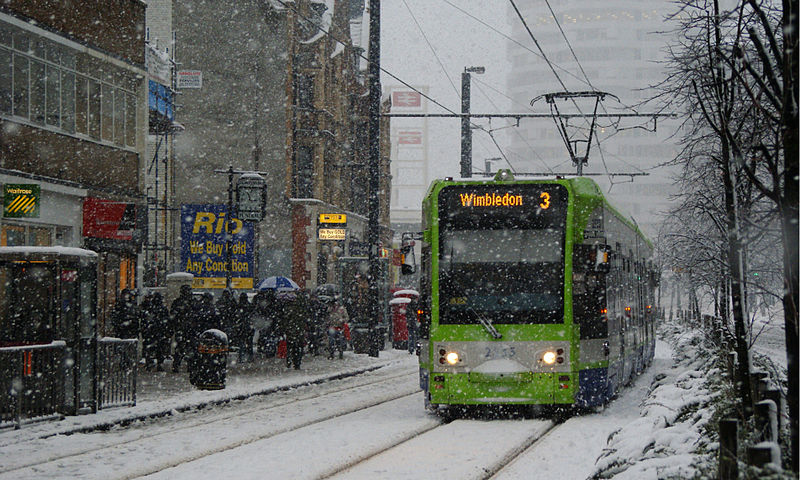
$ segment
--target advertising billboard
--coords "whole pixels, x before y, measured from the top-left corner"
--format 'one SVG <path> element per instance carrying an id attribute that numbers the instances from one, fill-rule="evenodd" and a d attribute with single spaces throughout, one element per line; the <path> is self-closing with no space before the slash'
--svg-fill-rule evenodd
<path id="1" fill-rule="evenodd" d="M 226 249 L 225 231 L 228 221 L 226 204 L 183 204 L 181 208 L 181 263 L 184 271 L 194 275 L 192 288 L 226 288 L 226 273 L 229 267 Z M 231 247 L 231 288 L 253 289 L 255 271 L 254 256 L 254 227 L 252 223 L 242 221 L 233 217 L 230 228 L 232 234 Z"/>

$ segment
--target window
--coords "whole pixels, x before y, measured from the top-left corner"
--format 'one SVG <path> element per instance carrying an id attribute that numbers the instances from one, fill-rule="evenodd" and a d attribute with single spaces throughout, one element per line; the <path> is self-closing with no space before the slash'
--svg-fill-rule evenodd
<path id="1" fill-rule="evenodd" d="M 86 53 L 81 53 L 66 46 L 0 21 L 0 114 L 21 117 L 35 124 L 61 130 L 71 134 L 88 135 L 94 139 L 114 143 L 119 146 L 135 147 L 137 135 L 136 130 L 137 91 L 142 83 L 135 73 L 99 60 Z"/>
<path id="2" fill-rule="evenodd" d="M 299 74 L 296 76 L 297 80 L 297 92 L 296 105 L 300 108 L 314 109 L 314 79 L 312 75 L 304 74 Z"/>
<path id="3" fill-rule="evenodd" d="M 76 112 L 75 91 L 75 76 L 72 72 L 61 71 L 61 128 L 71 133 L 75 133 L 75 116 Z"/>
<path id="4" fill-rule="evenodd" d="M 114 99 L 114 95 L 112 87 L 104 83 L 101 87 L 101 124 L 102 140 L 113 141 Z"/>
<path id="5" fill-rule="evenodd" d="M 83 134 L 88 134 L 88 121 L 89 117 L 88 108 L 89 90 L 88 83 L 88 79 L 82 76 L 76 76 L 76 82 L 75 105 L 75 132 Z"/>
<path id="6" fill-rule="evenodd" d="M 60 97 L 61 93 L 60 80 L 60 73 L 59 69 L 51 66 L 47 66 L 45 83 L 46 87 L 46 123 L 51 126 L 60 127 L 60 119 L 61 115 L 60 106 Z"/>
<path id="7" fill-rule="evenodd" d="M 28 86 L 29 60 L 21 55 L 15 54 L 13 59 L 14 65 L 13 96 L 13 114 L 19 116 L 28 118 Z"/>
<path id="8" fill-rule="evenodd" d="M 88 130 L 91 137 L 98 139 L 100 138 L 101 110 L 101 90 L 100 83 L 93 80 L 89 80 L 88 103 L 88 123 L 89 127 Z"/>
<path id="9" fill-rule="evenodd" d="M 295 183 L 296 187 L 295 196 L 298 198 L 313 198 L 313 147 L 309 146 L 298 146 L 296 154 L 296 174 Z"/>
<path id="10" fill-rule="evenodd" d="M 118 145 L 123 145 L 125 141 L 125 105 L 126 101 L 124 92 L 119 89 L 114 89 L 114 109 L 113 113 L 114 135 L 114 142 Z"/>
<path id="11" fill-rule="evenodd" d="M 10 51 L 0 48 L 0 113 L 11 114 L 12 108 L 12 90 L 13 68 L 12 55 Z"/>
<path id="12" fill-rule="evenodd" d="M 45 67 L 44 63 L 36 61 L 31 61 L 30 70 L 30 121 L 43 126 L 45 117 Z"/>

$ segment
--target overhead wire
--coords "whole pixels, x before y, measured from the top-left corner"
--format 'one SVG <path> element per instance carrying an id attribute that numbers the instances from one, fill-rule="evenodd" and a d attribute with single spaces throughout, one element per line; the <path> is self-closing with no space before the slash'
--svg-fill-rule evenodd
<path id="1" fill-rule="evenodd" d="M 403 0 L 403 2 L 426 43 L 436 59 L 459 99 L 461 99 L 461 94 L 453 81 L 447 72 L 447 70 L 438 55 L 435 49 L 429 40 L 421 25 L 417 20 L 413 12 L 407 2 Z M 492 132 L 477 124 L 469 120 L 470 125 L 475 125 L 476 128 L 485 132 L 489 135 L 492 141 L 502 157 L 504 158 L 512 171 L 513 172 L 517 172 L 498 143 Z M 470 170 L 473 168 L 470 164 Z"/>

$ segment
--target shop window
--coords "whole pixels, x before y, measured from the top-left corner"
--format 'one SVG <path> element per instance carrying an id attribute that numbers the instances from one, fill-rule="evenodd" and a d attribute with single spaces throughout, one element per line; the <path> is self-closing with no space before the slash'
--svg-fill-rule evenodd
<path id="1" fill-rule="evenodd" d="M 28 233 L 28 245 L 33 246 L 52 246 L 51 236 L 52 238 L 52 233 L 50 228 L 34 227 L 30 227 Z"/>
<path id="2" fill-rule="evenodd" d="M 25 228 L 21 226 L 11 225 L 2 225 L 2 233 L 0 236 L 0 243 L 4 246 L 25 246 Z"/>

